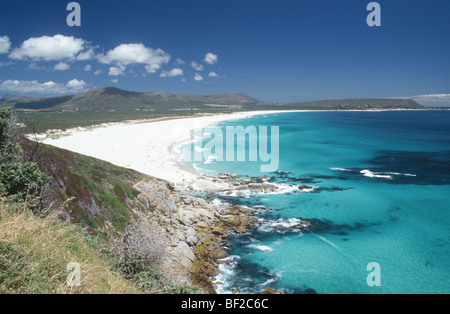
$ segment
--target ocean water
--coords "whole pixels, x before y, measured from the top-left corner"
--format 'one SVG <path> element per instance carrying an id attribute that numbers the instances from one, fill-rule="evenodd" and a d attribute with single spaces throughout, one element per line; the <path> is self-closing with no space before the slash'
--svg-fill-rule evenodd
<path id="1" fill-rule="evenodd" d="M 292 293 L 306 293 L 314 291 L 318 293 L 450 293 L 450 111 L 395 111 L 391 112 L 313 112 L 273 114 L 222 123 L 218 127 L 235 126 L 280 126 L 280 161 L 278 173 L 261 173 L 258 162 L 222 162 L 211 160 L 189 164 L 201 172 L 209 174 L 232 173 L 256 177 L 270 176 L 269 182 L 280 187 L 278 192 L 269 194 L 247 193 L 241 196 L 216 194 L 207 196 L 216 203 L 238 204 L 253 209 L 261 224 L 244 235 L 234 235 L 231 239 L 229 263 L 221 266 L 222 274 L 217 277 L 218 293 L 229 293 L 234 287 L 242 293 L 258 293 L 268 287 Z M 366 281 L 372 270 L 366 267 L 373 262 L 380 264 L 380 286 L 369 286 Z M 310 220 L 315 230 L 303 231 L 298 226 L 302 220 Z M 299 190 L 298 185 L 309 185 L 311 189 Z"/>

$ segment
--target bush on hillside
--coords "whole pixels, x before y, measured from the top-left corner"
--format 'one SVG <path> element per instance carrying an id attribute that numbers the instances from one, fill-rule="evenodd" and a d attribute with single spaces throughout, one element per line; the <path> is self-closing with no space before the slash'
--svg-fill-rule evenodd
<path id="1" fill-rule="evenodd" d="M 14 201 L 23 202 L 39 196 L 45 183 L 49 182 L 50 178 L 41 172 L 37 163 L 24 160 L 22 151 L 19 144 L 20 138 L 12 117 L 12 111 L 10 108 L 0 109 L 0 195 L 11 197 Z"/>

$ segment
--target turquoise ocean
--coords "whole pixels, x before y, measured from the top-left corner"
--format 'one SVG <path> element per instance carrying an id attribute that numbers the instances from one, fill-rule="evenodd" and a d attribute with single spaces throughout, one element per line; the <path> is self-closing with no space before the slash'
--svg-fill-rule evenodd
<path id="1" fill-rule="evenodd" d="M 261 173 L 259 162 L 221 162 L 212 160 L 187 164 L 206 174 L 232 173 L 252 177 L 267 176 L 268 183 L 277 185 L 280 189 L 273 193 L 216 194 L 205 196 L 218 204 L 231 204 L 249 207 L 260 221 L 260 225 L 243 235 L 233 235 L 230 240 L 232 248 L 228 250 L 228 263 L 221 265 L 222 274 L 217 277 L 218 293 L 230 293 L 234 287 L 242 293 L 258 293 L 269 287 L 291 293 L 428 293 L 450 293 L 450 111 L 389 111 L 385 112 L 306 112 L 271 114 L 221 123 L 218 127 L 235 126 L 278 126 L 280 131 L 280 160 L 278 172 Z M 380 264 L 380 286 L 369 286 L 366 279 L 372 271 L 366 267 L 373 262 Z M 308 220 L 314 226 L 313 230 L 302 230 L 296 227 L 302 220 Z M 299 190 L 299 185 L 307 185 L 310 189 Z"/>

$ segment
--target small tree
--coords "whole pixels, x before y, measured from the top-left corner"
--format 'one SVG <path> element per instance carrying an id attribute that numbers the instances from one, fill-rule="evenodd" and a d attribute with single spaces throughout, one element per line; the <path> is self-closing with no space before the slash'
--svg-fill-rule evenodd
<path id="1" fill-rule="evenodd" d="M 49 182 L 50 178 L 41 172 L 37 163 L 31 162 L 25 162 L 22 158 L 22 151 L 18 142 L 17 130 L 12 120 L 12 111 L 10 107 L 5 109 L 0 109 L 0 194 L 7 196 L 12 196 L 14 201 L 23 202 L 36 197 L 40 194 L 45 183 Z"/>

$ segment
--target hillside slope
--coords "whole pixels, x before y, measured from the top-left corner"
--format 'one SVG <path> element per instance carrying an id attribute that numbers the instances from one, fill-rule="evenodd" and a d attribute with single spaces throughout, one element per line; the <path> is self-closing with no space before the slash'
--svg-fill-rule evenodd
<path id="1" fill-rule="evenodd" d="M 26 139 L 23 146 L 34 158 L 44 172 L 54 179 L 43 196 L 45 205 L 61 219 L 78 225 L 92 234 L 108 241 L 118 237 L 135 238 L 132 243 L 125 246 L 127 251 L 146 244 L 158 243 L 163 249 L 161 253 L 161 265 L 162 273 L 169 277 L 171 284 L 166 285 L 165 291 L 192 291 L 192 284 L 206 292 L 215 293 L 211 278 L 218 275 L 219 260 L 227 256 L 222 244 L 229 236 L 229 231 L 244 233 L 247 227 L 255 223 L 257 218 L 244 216 L 248 212 L 235 207 L 218 207 L 201 198 L 197 198 L 177 190 L 168 182 L 142 174 L 132 170 L 118 167 L 100 160 L 47 145 L 37 144 Z M 130 227 L 138 231 L 130 234 Z M 142 238 L 143 233 L 148 235 Z"/>
<path id="2" fill-rule="evenodd" d="M 123 231 L 132 218 L 131 208 L 133 202 L 140 193 L 132 187 L 140 181 L 148 177 L 133 170 L 118 167 L 100 160 L 47 145 L 39 144 L 24 139 L 23 147 L 31 154 L 38 163 L 42 171 L 54 179 L 46 191 L 44 198 L 45 202 L 44 207 L 63 210 L 59 213 L 62 218 L 70 218 L 72 222 L 79 224 L 95 233 L 102 232 L 108 234 Z"/>
<path id="3" fill-rule="evenodd" d="M 119 271 L 113 269 L 111 264 L 105 256 L 91 245 L 82 231 L 74 225 L 64 224 L 50 217 L 46 218 L 41 218 L 14 206 L 0 202 L 0 294 L 60 294 L 75 293 L 98 294 L 138 294 L 142 292 L 135 283 L 126 279 Z M 70 273 L 67 269 L 68 264 L 76 262 L 80 265 L 82 285 L 78 286 L 67 285 L 66 281 Z"/>

